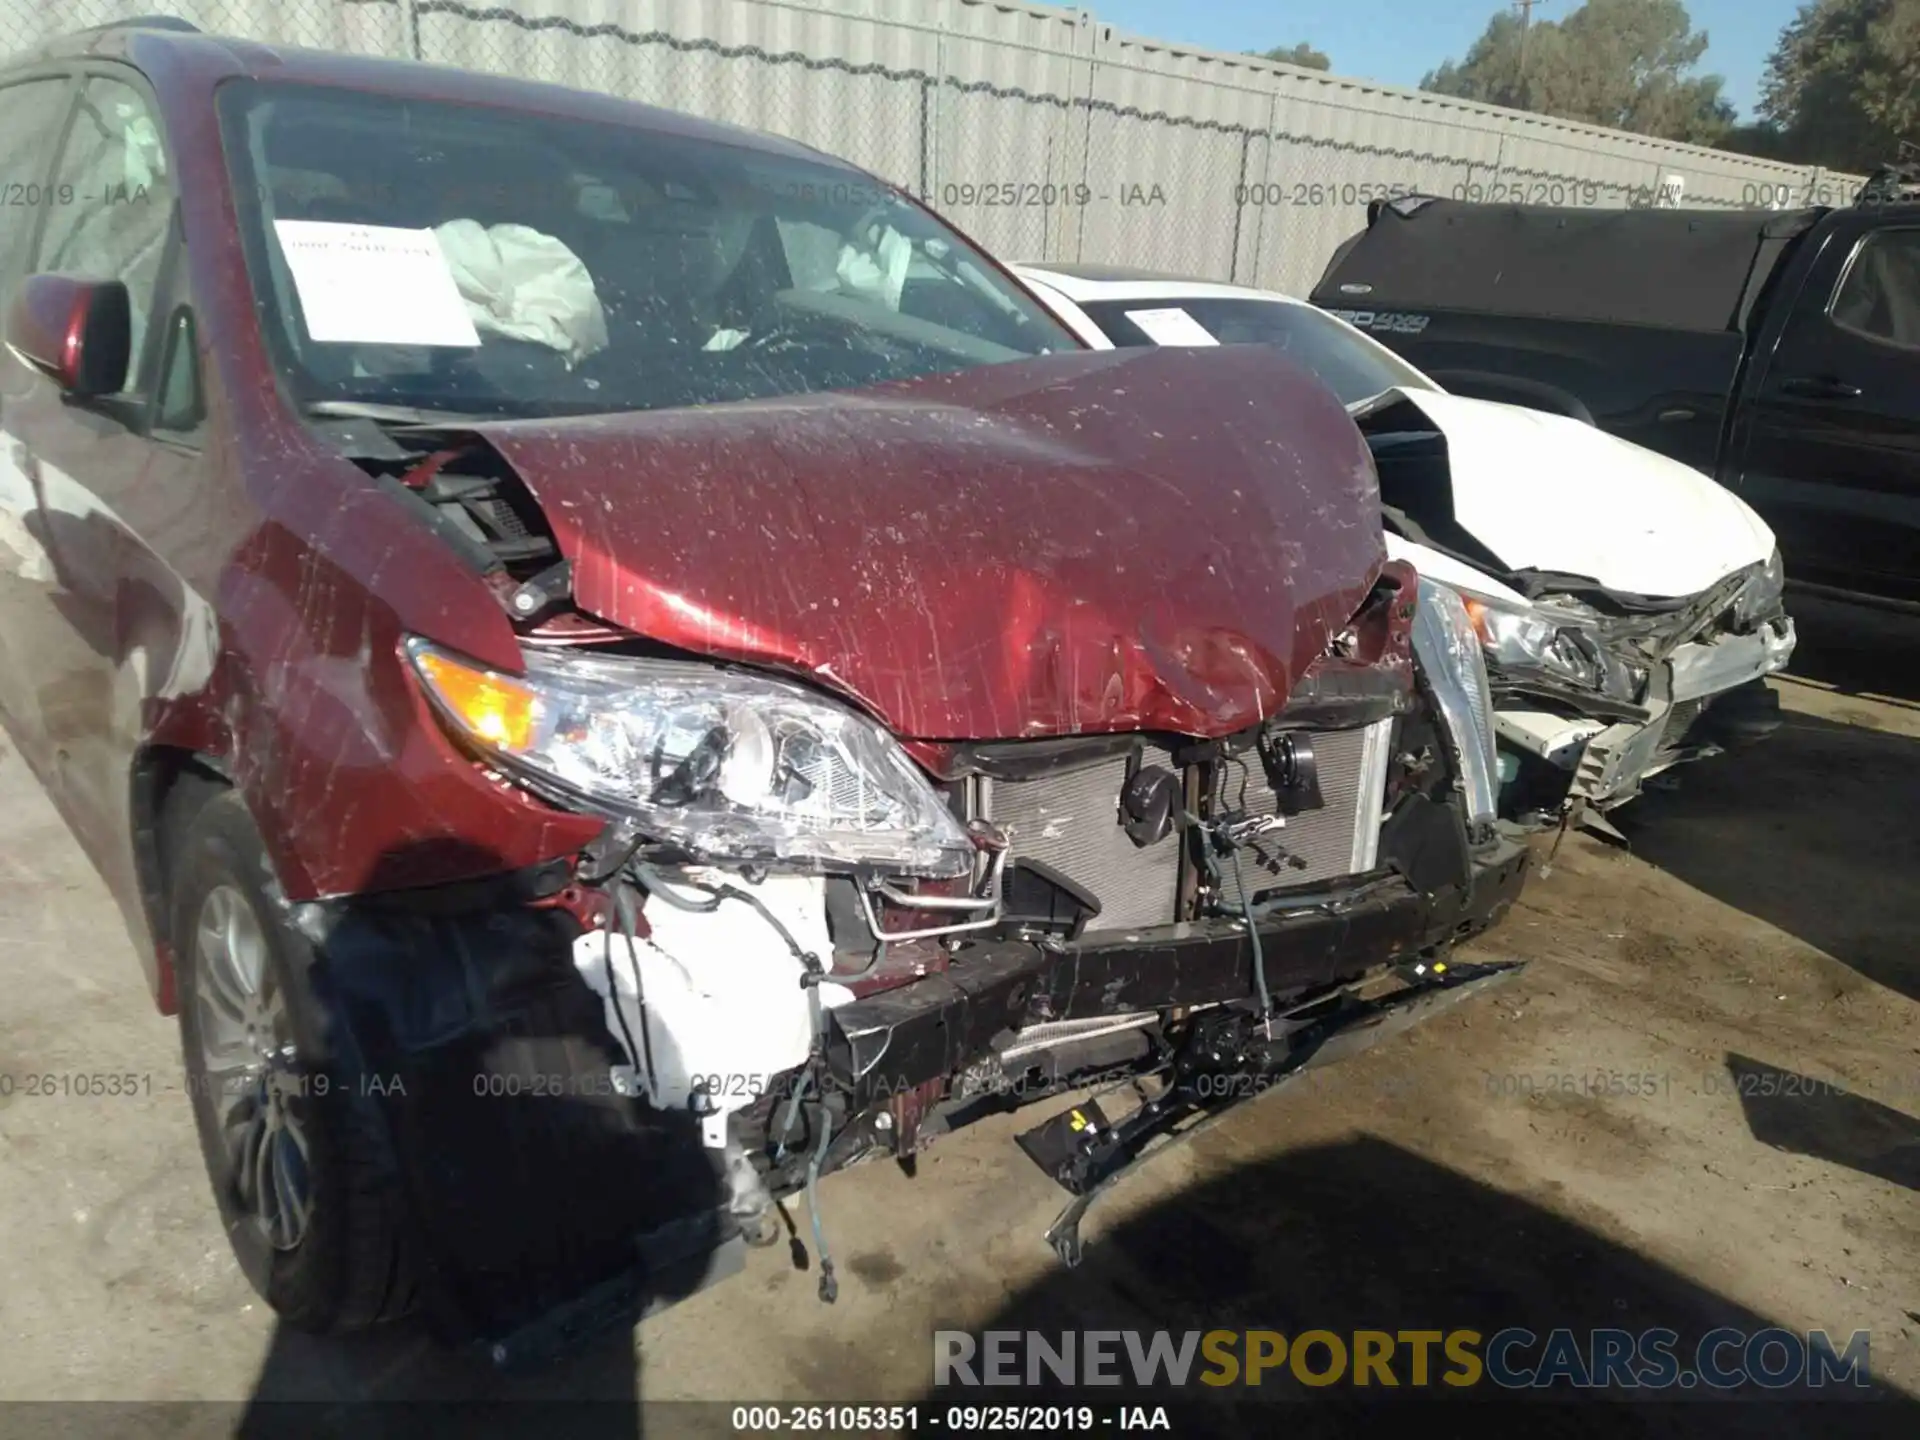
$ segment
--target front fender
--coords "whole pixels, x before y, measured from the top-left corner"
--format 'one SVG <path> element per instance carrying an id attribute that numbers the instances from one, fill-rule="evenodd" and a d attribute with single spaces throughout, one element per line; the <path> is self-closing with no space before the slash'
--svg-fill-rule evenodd
<path id="1" fill-rule="evenodd" d="M 157 702 L 148 740 L 207 756 L 230 776 L 248 804 L 289 901 L 452 882 L 527 867 L 575 852 L 600 832 L 601 822 L 559 811 L 485 776 L 444 736 L 399 651 L 405 634 L 419 633 L 503 669 L 519 668 L 519 647 L 509 622 L 481 579 L 402 505 L 344 460 L 330 456 L 290 474 L 264 498 L 265 517 L 222 568 L 211 607 L 215 660 L 202 687 Z"/>

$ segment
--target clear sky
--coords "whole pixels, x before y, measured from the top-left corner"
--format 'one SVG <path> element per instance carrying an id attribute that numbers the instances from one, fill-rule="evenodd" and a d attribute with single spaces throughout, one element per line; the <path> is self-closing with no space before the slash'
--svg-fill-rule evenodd
<path id="1" fill-rule="evenodd" d="M 1330 55 L 1336 73 L 1413 87 L 1443 60 L 1461 58 L 1500 7 L 1498 0 L 1078 0 L 1101 20 L 1133 33 L 1219 50 L 1238 51 L 1307 42 Z M 1783 27 L 1799 9 L 1799 0 L 1687 0 L 1696 30 L 1705 29 L 1711 40 L 1701 71 L 1726 77 L 1726 93 L 1747 118 L 1757 100 L 1765 64 Z M 1540 0 L 1533 12 L 1536 19 L 1558 20 L 1577 10 L 1582 0 Z"/>

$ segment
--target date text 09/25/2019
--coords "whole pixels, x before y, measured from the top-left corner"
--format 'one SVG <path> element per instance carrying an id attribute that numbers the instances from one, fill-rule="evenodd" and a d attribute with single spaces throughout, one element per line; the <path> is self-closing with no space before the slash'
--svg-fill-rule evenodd
<path id="1" fill-rule="evenodd" d="M 1169 1431 L 1173 1428 L 1166 1407 L 1150 1405 L 975 1404 L 942 1406 L 915 1404 L 896 1405 L 804 1404 L 734 1405 L 730 1423 L 735 1433 L 762 1435 L 865 1432 L 877 1434 L 908 1434 L 922 1432 L 958 1434 Z"/>

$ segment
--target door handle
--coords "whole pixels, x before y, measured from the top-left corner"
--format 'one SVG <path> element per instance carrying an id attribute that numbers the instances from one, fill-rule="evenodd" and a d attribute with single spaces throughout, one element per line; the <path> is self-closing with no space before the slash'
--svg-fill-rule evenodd
<path id="1" fill-rule="evenodd" d="M 1860 387 L 1829 376 L 1806 376 L 1790 378 L 1782 382 L 1780 389 L 1784 393 L 1800 397 L 1818 399 L 1848 399 L 1861 397 L 1862 391 Z"/>

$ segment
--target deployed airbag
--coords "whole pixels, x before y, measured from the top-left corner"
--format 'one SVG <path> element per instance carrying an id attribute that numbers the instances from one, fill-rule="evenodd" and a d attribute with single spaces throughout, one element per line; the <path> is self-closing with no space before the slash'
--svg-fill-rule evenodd
<path id="1" fill-rule="evenodd" d="M 846 292 L 876 296 L 889 310 L 898 310 L 912 256 L 912 243 L 888 225 L 863 245 L 849 243 L 842 246 L 836 270 L 837 279 Z"/>
<path id="2" fill-rule="evenodd" d="M 604 311 L 585 263 L 558 238 L 516 223 L 485 226 L 471 219 L 458 219 L 436 227 L 435 234 L 475 326 L 482 336 L 492 335 L 538 343 L 559 351 L 572 366 L 608 345 L 608 332 Z"/>

